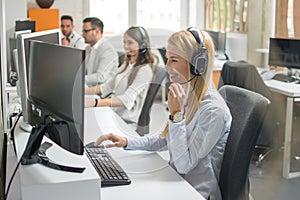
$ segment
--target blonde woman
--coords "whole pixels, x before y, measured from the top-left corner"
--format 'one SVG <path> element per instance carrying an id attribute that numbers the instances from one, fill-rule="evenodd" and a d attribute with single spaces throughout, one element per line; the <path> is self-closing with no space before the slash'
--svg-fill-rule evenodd
<path id="1" fill-rule="evenodd" d="M 168 106 L 170 114 L 170 118 L 166 127 L 162 134 L 154 136 L 145 137 L 141 138 L 121 137 L 112 133 L 99 137 L 95 144 L 98 145 L 105 140 L 110 140 L 113 142 L 106 147 L 123 147 L 126 149 L 136 149 L 141 150 L 156 151 L 168 149 L 170 154 L 170 160 L 169 164 L 184 178 L 204 197 L 211 200 L 221 199 L 221 193 L 218 184 L 218 179 L 226 143 L 231 124 L 231 117 L 230 112 L 225 102 L 213 86 L 211 78 L 214 56 L 214 47 L 211 39 L 207 33 L 190 27 L 188 30 L 184 30 L 174 33 L 168 40 L 167 50 L 166 54 L 167 62 L 166 68 L 172 82 L 169 88 L 168 97 Z"/>

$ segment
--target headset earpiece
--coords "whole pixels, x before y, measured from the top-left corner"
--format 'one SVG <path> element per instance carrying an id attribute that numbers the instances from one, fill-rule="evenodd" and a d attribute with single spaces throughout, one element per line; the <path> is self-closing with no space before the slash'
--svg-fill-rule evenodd
<path id="1" fill-rule="evenodd" d="M 202 76 L 206 73 L 208 65 L 208 56 L 207 51 L 204 45 L 202 37 L 199 36 L 198 31 L 194 28 L 188 28 L 187 30 L 192 34 L 199 45 L 199 47 L 193 54 L 191 58 L 190 65 L 190 73 L 196 76 Z"/>
<path id="2" fill-rule="evenodd" d="M 143 54 L 146 53 L 147 48 L 147 44 L 144 42 L 142 42 L 139 48 L 139 54 Z"/>
<path id="3" fill-rule="evenodd" d="M 139 26 L 138 27 L 139 31 L 142 37 L 142 41 L 139 48 L 139 54 L 143 54 L 146 53 L 147 49 L 146 36 L 146 34 L 144 28 L 143 28 Z"/>

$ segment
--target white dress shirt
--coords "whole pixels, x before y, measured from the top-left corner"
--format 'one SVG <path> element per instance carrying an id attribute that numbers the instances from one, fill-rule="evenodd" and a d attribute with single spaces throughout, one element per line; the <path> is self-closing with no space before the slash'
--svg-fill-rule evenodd
<path id="1" fill-rule="evenodd" d="M 168 149 L 170 154 L 170 160 L 169 164 L 200 193 L 204 198 L 208 198 L 210 195 L 210 200 L 221 200 L 221 193 L 218 185 L 219 175 L 226 143 L 232 120 L 230 112 L 225 102 L 218 92 L 214 89 L 209 89 L 206 94 L 193 118 L 190 123 L 186 126 L 185 119 L 178 123 L 169 122 L 169 132 L 165 138 L 161 138 L 160 135 L 138 138 L 128 138 L 128 146 L 124 149 L 133 149 L 155 151 Z"/>
<path id="2" fill-rule="evenodd" d="M 80 49 L 85 49 L 87 45 L 85 42 L 83 37 L 75 32 L 74 30 L 68 38 L 69 42 L 69 46 Z"/>
<path id="3" fill-rule="evenodd" d="M 113 107 L 113 110 L 123 119 L 135 129 L 137 128 L 137 124 L 140 113 L 146 97 L 150 82 L 152 81 L 153 73 L 151 67 L 147 64 L 140 68 L 137 73 L 135 78 L 131 85 L 128 85 L 128 80 L 130 75 L 133 68 L 133 64 L 129 64 L 123 72 L 118 74 L 107 82 L 101 85 L 100 84 L 102 95 L 100 96 L 104 97 L 111 93 L 114 94 L 111 96 L 117 96 L 121 100 L 125 107 Z M 125 65 L 120 66 L 120 71 L 124 70 Z"/>
<path id="4" fill-rule="evenodd" d="M 105 82 L 111 78 L 114 77 L 118 69 L 118 55 L 116 51 L 108 41 L 103 38 L 102 37 L 92 48 L 89 44 L 86 48 L 86 67 L 85 65 L 86 70 L 85 83 L 89 86 L 94 86 L 98 84 L 101 84 Z"/>

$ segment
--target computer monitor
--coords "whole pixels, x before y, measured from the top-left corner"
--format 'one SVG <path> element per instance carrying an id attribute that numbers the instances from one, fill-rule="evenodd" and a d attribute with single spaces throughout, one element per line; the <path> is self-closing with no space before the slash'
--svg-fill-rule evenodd
<path id="1" fill-rule="evenodd" d="M 31 30 L 31 32 L 35 32 L 36 28 L 36 24 L 35 21 L 27 20 L 19 20 L 15 21 L 15 31 Z"/>
<path id="2" fill-rule="evenodd" d="M 83 154 L 83 134 L 84 112 L 84 68 L 85 50 L 84 50 L 36 41 L 30 41 L 29 77 L 28 104 L 28 122 L 33 126 L 46 125 L 50 123 L 54 123 L 53 129 L 48 132 L 48 137 L 62 147 L 71 152 L 78 154 Z"/>
<path id="3" fill-rule="evenodd" d="M 20 95 L 22 107 L 23 115 L 23 122 L 25 123 L 20 123 L 20 127 L 24 130 L 30 132 L 31 128 L 27 123 L 28 121 L 27 110 L 27 106 L 26 102 L 28 95 L 28 82 L 27 84 L 28 77 L 29 55 L 29 41 L 34 40 L 47 42 L 49 43 L 60 44 L 60 34 L 61 34 L 59 29 L 54 29 L 52 30 L 48 30 L 44 31 L 25 34 L 18 35 L 17 40 L 17 52 L 18 56 L 17 71 L 18 75 L 17 88 L 21 91 L 17 91 Z"/>
<path id="4" fill-rule="evenodd" d="M 300 69 L 300 41 L 299 39 L 283 38 L 270 38 L 269 49 L 269 66 L 279 66 L 286 67 L 290 69 L 293 68 Z"/>
<path id="5" fill-rule="evenodd" d="M 228 59 L 228 57 L 226 53 L 226 33 L 224 32 L 209 30 L 203 30 L 208 33 L 212 39 L 215 46 L 215 56 L 220 58 L 225 57 L 223 58 Z"/>

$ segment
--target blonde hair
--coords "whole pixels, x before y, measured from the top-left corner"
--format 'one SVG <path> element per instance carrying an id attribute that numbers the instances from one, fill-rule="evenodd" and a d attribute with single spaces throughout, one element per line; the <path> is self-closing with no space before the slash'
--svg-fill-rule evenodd
<path id="1" fill-rule="evenodd" d="M 207 90 L 211 80 L 211 77 L 214 60 L 214 45 L 212 40 L 208 33 L 204 31 L 199 31 L 202 37 L 203 41 L 203 46 L 206 48 L 208 56 L 208 65 L 206 73 L 202 76 L 199 76 L 191 80 L 188 85 L 188 93 L 187 100 L 188 108 L 185 115 L 186 117 L 186 124 L 189 124 L 198 108 Z M 190 63 L 193 53 L 200 47 L 193 35 L 187 30 L 183 30 L 178 32 L 177 32 L 170 36 L 168 40 L 168 46 L 167 51 L 171 51 L 171 52 L 175 53 L 186 60 Z M 161 136 L 164 137 L 167 135 L 169 127 L 167 124 L 162 133 Z M 189 72 L 189 80 L 194 76 Z M 185 66 L 189 68 L 191 66 Z"/>

